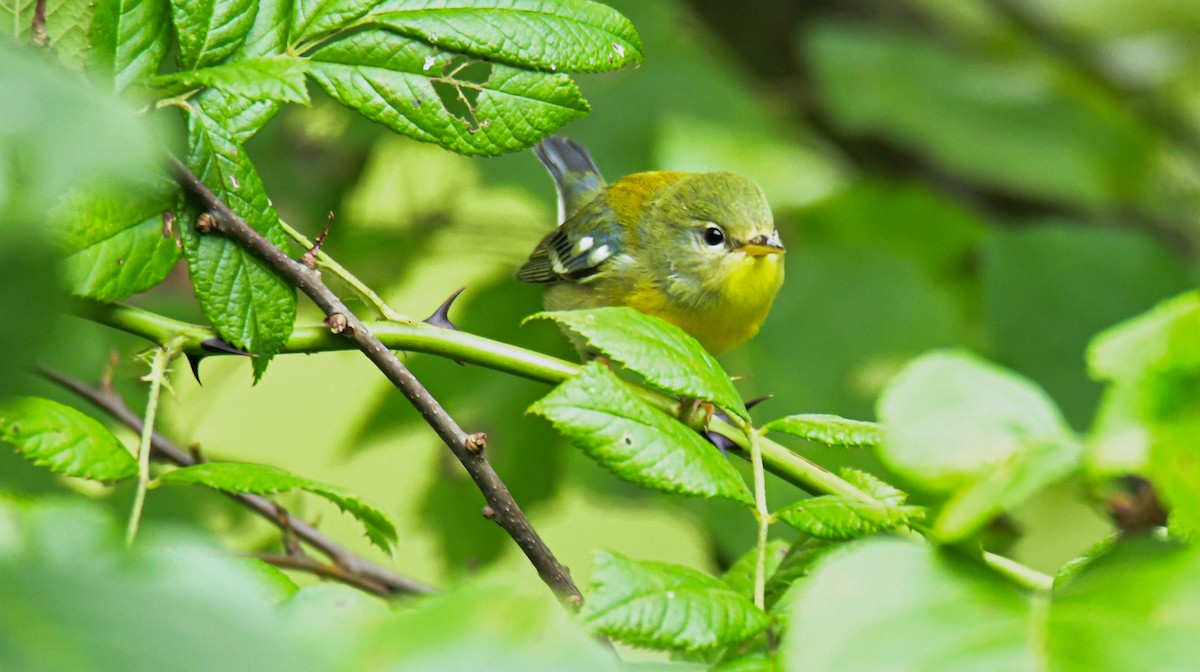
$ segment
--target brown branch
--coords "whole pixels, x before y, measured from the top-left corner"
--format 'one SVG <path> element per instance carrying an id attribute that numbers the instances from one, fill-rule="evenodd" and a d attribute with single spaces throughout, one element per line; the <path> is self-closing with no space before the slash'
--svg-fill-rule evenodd
<path id="1" fill-rule="evenodd" d="M 384 595 L 415 593 L 422 594 L 434 592 L 431 587 L 393 572 L 355 554 L 324 535 L 303 521 L 288 514 L 271 500 L 252 494 L 230 493 L 230 497 L 247 507 L 263 518 L 307 543 L 330 559 L 342 574 L 329 578 L 355 577 L 345 582 L 358 587 L 370 586 L 369 591 Z M 38 373 L 56 384 L 82 397 L 134 431 L 141 433 L 142 419 L 127 407 L 121 398 L 109 389 L 98 389 L 52 370 L 41 368 Z M 190 466 L 204 461 L 197 449 L 192 451 L 184 450 L 156 432 L 151 438 L 152 455 L 182 467 Z"/>
<path id="2" fill-rule="evenodd" d="M 463 465 L 482 493 L 498 524 L 509 534 L 525 554 L 544 582 L 556 593 L 576 606 L 582 604 L 582 596 L 569 574 L 531 525 L 482 451 L 474 452 L 470 449 L 471 437 L 453 419 L 428 391 L 384 344 L 368 330 L 365 326 L 321 280 L 319 272 L 289 257 L 235 214 L 181 163 L 173 159 L 170 166 L 175 179 L 213 216 L 217 230 L 255 253 L 307 295 L 327 315 L 327 324 L 336 325 L 335 332 L 350 339 L 405 396 Z"/>
<path id="3" fill-rule="evenodd" d="M 372 580 L 349 571 L 335 564 L 323 563 L 306 554 L 256 554 L 248 556 L 278 567 L 305 572 L 324 578 L 332 579 L 370 593 L 383 597 L 389 596 L 393 592 L 387 587 Z"/>

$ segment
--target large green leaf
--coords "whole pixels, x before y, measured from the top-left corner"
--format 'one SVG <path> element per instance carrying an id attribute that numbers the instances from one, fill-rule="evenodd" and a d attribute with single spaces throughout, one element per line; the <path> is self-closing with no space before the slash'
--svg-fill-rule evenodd
<path id="1" fill-rule="evenodd" d="M 787 669 L 879 672 L 909 670 L 1038 670 L 1031 624 L 1033 604 L 1029 598 L 997 576 L 957 558 L 911 542 L 883 538 L 861 541 L 839 552 L 827 554 L 803 584 L 798 584 L 782 646 Z"/>
<path id="2" fill-rule="evenodd" d="M 136 476 L 137 463 L 130 451 L 106 428 L 96 420 L 72 408 L 47 399 L 32 397 L 19 397 L 0 404 L 0 439 L 8 443 L 34 463 L 63 475 L 100 481 L 115 481 Z"/>
<path id="3" fill-rule="evenodd" d="M 380 4 L 379 0 L 293 0 L 294 7 L 290 30 L 290 44 L 295 45 L 307 40 L 332 33 L 359 19 L 372 9 Z"/>
<path id="4" fill-rule="evenodd" d="M 642 44 L 631 23 L 614 8 L 587 0 L 560 0 L 551 4 L 541 0 L 430 0 L 414 3 L 403 0 L 387 0 L 370 16 L 373 22 L 439 47 L 517 66 L 544 70 L 600 72 L 642 62 Z"/>
<path id="5" fill-rule="evenodd" d="M 865 502 L 838 496 L 827 495 L 804 499 L 776 513 L 781 520 L 815 538 L 829 540 L 851 540 L 901 527 L 912 521 L 924 519 L 923 507 L 909 506 L 890 506 L 886 504 Z"/>
<path id="6" fill-rule="evenodd" d="M 304 76 L 307 70 L 307 60 L 284 55 L 276 55 L 236 60 L 225 64 L 194 70 L 187 70 L 160 77 L 155 80 L 155 85 L 177 91 L 205 87 L 215 87 L 234 95 L 253 101 L 275 100 L 308 104 L 309 100 Z"/>
<path id="7" fill-rule="evenodd" d="M 607 368 L 596 362 L 585 367 L 582 373 L 564 383 L 530 407 L 529 412 L 546 418 L 592 458 L 621 478 L 642 486 L 668 492 L 726 498 L 749 505 L 753 501 L 740 475 L 716 448 L 687 427 L 641 400 Z"/>
<path id="8" fill-rule="evenodd" d="M 174 209 L 178 191 L 173 184 L 165 183 L 137 194 L 101 195 L 74 195 L 56 207 L 56 218 L 66 253 L 65 274 L 68 287 L 73 294 L 116 303 L 155 286 L 163 280 L 179 260 L 180 251 L 173 233 L 163 224 L 166 213 Z"/>
<path id="9" fill-rule="evenodd" d="M 722 581 L 692 568 L 664 563 L 633 561 L 611 551 L 601 550 L 596 553 L 592 590 L 581 614 L 584 623 L 601 633 L 623 642 L 645 647 L 702 650 L 735 644 L 747 640 L 765 629 L 768 623 L 767 615 Z"/>
<path id="10" fill-rule="evenodd" d="M 190 0 L 171 4 L 182 68 L 189 70 L 219 63 L 240 48 L 256 18 L 258 3 L 251 0 Z"/>
<path id="11" fill-rule="evenodd" d="M 668 392 L 696 399 L 707 400 L 746 418 L 745 407 L 729 376 L 712 355 L 681 329 L 656 317 L 649 316 L 633 308 L 620 306 L 568 311 L 539 313 L 528 319 L 549 319 L 583 337 L 590 347 L 602 353 L 643 377 L 652 385 Z"/>
<path id="12" fill-rule="evenodd" d="M 256 377 L 261 376 L 267 363 L 292 332 L 296 309 L 295 292 L 291 285 L 252 253 L 233 241 L 219 235 L 199 233 L 185 225 L 181 230 L 192 280 L 202 311 L 226 341 L 256 355 L 254 366 Z M 279 219 L 266 194 L 261 181 L 242 148 L 227 132 L 220 121 L 203 108 L 189 107 L 189 152 L 187 164 L 219 198 L 252 227 L 277 246 L 285 247 L 288 239 L 279 225 Z"/>
<path id="13" fill-rule="evenodd" d="M 1200 619 L 1200 551 L 1142 538 L 1117 544 L 1110 553 L 1093 561 L 1063 588 L 1056 591 L 1049 607 L 1046 645 L 1049 668 L 1059 671 L 1102 672 L 1139 669 L 1182 670 L 1194 667 Z"/>
<path id="14" fill-rule="evenodd" d="M 338 641 L 301 631 L 280 618 L 277 590 L 244 560 L 216 550 L 211 539 L 201 538 L 178 527 L 169 534 L 148 524 L 131 549 L 123 546 L 112 521 L 100 515 L 102 509 L 94 505 L 17 507 L 0 504 L 0 622 L 4 644 L 0 649 L 0 670 L 93 670 L 205 672 L 215 669 L 271 672 L 336 669 L 346 637 Z"/>
<path id="15" fill-rule="evenodd" d="M 1148 312 L 1109 328 L 1095 337 L 1088 347 L 1087 361 L 1090 374 L 1098 380 L 1118 382 L 1135 382 L 1156 371 L 1181 365 L 1200 365 L 1200 340 L 1195 337 L 1200 331 L 1200 292 L 1192 291 L 1163 302 Z"/>
<path id="16" fill-rule="evenodd" d="M 170 43 L 170 8 L 167 0 L 99 0 L 91 32 L 93 51 L 91 58 L 91 70 L 97 73 L 103 80 L 112 84 L 112 90 L 119 93 L 132 84 L 139 83 L 156 75 Z"/>
<path id="17" fill-rule="evenodd" d="M 340 509 L 356 518 L 364 527 L 368 538 L 379 548 L 390 552 L 397 539 L 395 526 L 383 512 L 342 489 L 295 475 L 270 466 L 240 463 L 209 462 L 170 471 L 158 478 L 159 482 L 197 484 L 227 492 L 264 495 L 299 489 L 318 495 L 336 504 Z"/>
<path id="18" fill-rule="evenodd" d="M 883 438 L 883 428 L 876 423 L 848 419 L 833 415 L 819 414 L 799 414 L 778 419 L 766 424 L 765 429 L 779 431 L 801 437 L 807 440 L 833 446 L 867 447 L 881 445 Z"/>
<path id="19" fill-rule="evenodd" d="M 396 132 L 470 155 L 494 155 L 530 147 L 560 126 L 587 114 L 588 105 L 567 75 L 523 70 L 502 64 L 479 63 L 456 74 L 456 68 L 466 64 L 463 57 L 384 30 L 361 31 L 323 47 L 313 54 L 310 75 L 336 100 Z"/>
<path id="20" fill-rule="evenodd" d="M 951 490 L 982 475 L 1014 455 L 1044 445 L 1073 446 L 1075 441 L 1053 402 L 1031 382 L 963 351 L 936 351 L 916 359 L 892 379 L 878 401 L 878 416 L 886 428 L 886 439 L 880 451 L 881 458 L 893 469 L 915 482 L 935 490 Z"/>

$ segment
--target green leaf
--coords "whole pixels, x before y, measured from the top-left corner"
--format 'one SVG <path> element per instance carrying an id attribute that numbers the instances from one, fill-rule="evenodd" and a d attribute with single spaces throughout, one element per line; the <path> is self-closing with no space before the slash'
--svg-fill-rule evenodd
<path id="1" fill-rule="evenodd" d="M 908 495 L 904 492 L 870 473 L 847 467 L 840 470 L 840 475 L 843 479 L 882 503 L 893 506 L 903 505 L 907 500 Z"/>
<path id="2" fill-rule="evenodd" d="M 775 420 L 766 425 L 765 429 L 788 433 L 808 440 L 831 446 L 866 447 L 881 445 L 883 438 L 883 428 L 876 423 L 846 419 L 836 415 L 814 414 L 798 414 Z"/>
<path id="3" fill-rule="evenodd" d="M 290 44 L 297 45 L 304 41 L 332 33 L 361 18 L 374 7 L 380 4 L 379 0 L 294 0 L 294 15 L 291 22 L 290 35 Z"/>
<path id="4" fill-rule="evenodd" d="M 977 480 L 961 489 L 944 505 L 933 527 L 933 536 L 945 542 L 955 542 L 966 538 L 1003 513 L 1012 509 L 1046 486 L 1064 478 L 1079 467 L 1083 452 L 1081 444 L 1068 443 L 1037 446 L 1017 454 L 991 468 Z"/>
<path id="5" fill-rule="evenodd" d="M 170 471 L 158 478 L 158 482 L 198 484 L 226 492 L 264 495 L 299 489 L 318 495 L 337 505 L 340 509 L 356 518 L 364 527 L 367 535 L 371 542 L 386 552 L 390 552 L 397 540 L 395 526 L 383 512 L 340 488 L 297 476 L 273 467 L 245 463 L 209 462 Z"/>
<path id="6" fill-rule="evenodd" d="M 181 255 L 174 236 L 164 226 L 164 214 L 174 209 L 178 189 L 172 183 L 160 184 L 141 193 L 112 195 L 76 194 L 57 206 L 55 217 L 67 255 L 65 262 L 65 279 L 71 293 L 107 302 L 118 302 L 159 284 L 175 266 Z"/>
<path id="7" fill-rule="evenodd" d="M 672 324 L 629 307 L 621 306 L 568 311 L 538 313 L 527 319 L 548 319 L 583 337 L 590 346 L 643 377 L 652 385 L 667 392 L 712 402 L 743 417 L 748 417 L 743 403 L 731 380 L 713 356 L 682 330 Z"/>
<path id="8" fill-rule="evenodd" d="M 905 506 L 888 506 L 881 503 L 871 503 L 838 496 L 819 496 L 800 501 L 776 514 L 781 520 L 815 538 L 829 540 L 850 540 L 898 528 L 912 521 L 924 519 L 923 507 Z"/>
<path id="9" fill-rule="evenodd" d="M 576 86 L 566 75 L 534 72 L 501 64 L 471 63 L 462 56 L 413 41 L 385 30 L 360 31 L 323 47 L 313 55 L 309 73 L 335 100 L 396 132 L 468 155 L 495 155 L 530 147 L 565 123 L 584 116 L 589 108 Z M 455 75 L 457 67 L 468 66 Z"/>
<path id="10" fill-rule="evenodd" d="M 106 82 L 111 82 L 113 91 L 119 93 L 131 85 L 142 82 L 156 75 L 170 43 L 170 8 L 167 0 L 99 0 L 91 33 L 94 52 L 91 57 L 92 69 Z"/>
<path id="11" fill-rule="evenodd" d="M 10 40 L 0 40 L 0 127 L 0 205 L 8 221 L 24 218 L 43 224 L 48 210 L 64 195 L 82 185 L 100 182 L 110 186 L 128 181 L 141 183 L 150 181 L 160 170 L 162 150 L 149 128 L 128 107 L 90 87 L 81 85 L 79 78 L 63 71 L 35 52 L 12 44 Z"/>
<path id="12" fill-rule="evenodd" d="M 536 0 L 430 0 L 408 8 L 402 3 L 393 10 L 394 3 L 387 2 L 370 16 L 375 23 L 439 47 L 516 66 L 545 70 L 598 72 L 617 69 L 642 62 L 642 44 L 631 23 L 614 8 L 586 0 L 563 0 L 553 3 Z"/>
<path id="13" fill-rule="evenodd" d="M 754 636 L 766 628 L 769 618 L 750 601 L 717 579 L 692 568 L 664 563 L 634 561 L 610 551 L 602 550 L 596 552 L 592 591 L 581 613 L 582 622 L 597 631 L 620 641 L 638 646 L 695 651 L 737 644 Z"/>
<path id="14" fill-rule="evenodd" d="M 565 382 L 529 408 L 529 412 L 546 418 L 590 457 L 621 478 L 642 486 L 667 492 L 726 498 L 751 506 L 753 501 L 741 476 L 719 451 L 695 432 L 638 398 L 607 368 L 597 363 L 586 365 L 582 373 Z"/>
<path id="15" fill-rule="evenodd" d="M 916 359 L 891 380 L 878 401 L 878 417 L 887 428 L 886 439 L 879 452 L 882 460 L 899 474 L 932 490 L 947 491 L 971 482 L 1013 456 L 1040 446 L 1056 446 L 1069 451 L 1076 442 L 1052 401 L 1031 382 L 963 351 L 936 351 Z"/>
<path id="16" fill-rule="evenodd" d="M 186 225 L 180 228 L 193 283 L 202 311 L 225 341 L 259 356 L 254 359 L 255 378 L 260 376 L 271 358 L 291 334 L 296 314 L 296 294 L 291 285 L 252 253 L 233 241 L 218 235 L 203 235 Z M 189 143 L 188 167 L 220 198 L 249 225 L 277 246 L 286 247 L 288 238 L 279 225 L 278 215 L 271 206 L 260 179 L 247 157 L 244 148 L 228 135 L 220 121 L 203 108 L 188 107 Z"/>
<path id="17" fill-rule="evenodd" d="M 894 539 L 877 538 L 855 543 L 838 552 L 827 554 L 805 581 L 797 586 L 783 641 L 785 669 L 877 672 L 881 670 L 1039 670 L 1031 630 L 1031 599 L 987 570 L 929 547 Z"/>
<path id="18" fill-rule="evenodd" d="M 256 17 L 259 5 L 252 0 L 190 0 L 172 3 L 173 20 L 175 25 L 182 69 L 190 70 L 219 63 L 241 47 Z"/>
<path id="19" fill-rule="evenodd" d="M 5 402 L 0 408 L 0 438 L 34 463 L 63 475 L 99 481 L 116 481 L 137 476 L 137 464 L 130 451 L 106 428 L 96 420 L 72 408 L 47 399 L 31 397 L 18 397 Z"/>
<path id="20" fill-rule="evenodd" d="M 1055 670 L 1089 672 L 1123 671 L 1136 669 L 1183 670 L 1195 666 L 1196 637 L 1200 625 L 1200 551 L 1193 547 L 1181 547 L 1148 539 L 1131 539 L 1118 544 L 1107 554 L 1095 560 L 1064 587 L 1056 591 L 1049 607 L 1046 641 L 1048 667 Z"/>
<path id="21" fill-rule="evenodd" d="M 309 636 L 280 618 L 278 591 L 244 560 L 216 549 L 212 540 L 178 525 L 169 534 L 148 524 L 134 547 L 125 548 L 113 523 L 96 504 L 67 506 L 39 504 L 22 507 L 0 505 L 0 619 L 4 624 L 5 644 L 0 653 L 0 668 L 7 670 L 120 670 L 124 672 L 207 672 L 211 670 L 330 670 L 342 665 L 349 642 Z"/>
<path id="22" fill-rule="evenodd" d="M 89 37 L 96 5 L 90 0 L 47 0 L 45 4 L 45 27 L 46 42 L 61 63 L 72 70 L 77 70 L 83 67 L 90 48 Z M 32 38 L 32 26 L 37 0 L 0 0 L 0 34 L 9 36 L 20 43 L 29 43 Z"/>
<path id="23" fill-rule="evenodd" d="M 259 0 L 254 22 L 250 28 L 239 51 L 232 58 L 246 59 L 284 54 L 287 50 L 289 29 L 295 0 Z"/>
<path id="24" fill-rule="evenodd" d="M 1149 311 L 1112 327 L 1097 335 L 1088 346 L 1087 359 L 1089 371 L 1094 379 L 1113 382 L 1136 382 L 1154 371 L 1175 366 L 1200 366 L 1200 341 L 1195 336 L 1200 330 L 1200 291 L 1192 291 L 1165 301 Z"/>
<path id="25" fill-rule="evenodd" d="M 188 70 L 156 78 L 154 85 L 174 91 L 181 91 L 204 87 L 215 87 L 234 95 L 253 101 L 275 100 L 308 104 L 309 100 L 304 76 L 307 70 L 307 60 L 284 55 L 277 55 L 234 61 L 230 63 L 194 70 Z"/>
<path id="26" fill-rule="evenodd" d="M 737 593 L 749 599 L 753 598 L 754 578 L 757 559 L 757 548 L 751 548 L 731 565 L 721 577 L 722 581 Z M 774 574 L 789 551 L 789 544 L 784 541 L 777 539 L 768 542 L 766 549 L 765 576 L 769 577 Z"/>

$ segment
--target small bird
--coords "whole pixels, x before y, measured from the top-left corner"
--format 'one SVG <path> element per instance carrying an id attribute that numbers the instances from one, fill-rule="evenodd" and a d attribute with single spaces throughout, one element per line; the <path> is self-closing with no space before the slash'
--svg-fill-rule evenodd
<path id="1" fill-rule="evenodd" d="M 731 173 L 645 172 L 626 176 L 608 185 L 584 147 L 572 140 L 552 135 L 533 149 L 557 185 L 559 226 L 539 243 L 516 275 L 523 282 L 546 285 L 544 307 L 551 311 L 627 305 L 677 325 L 714 354 L 725 352 L 757 334 L 784 279 L 783 247 L 764 193 L 754 181 Z"/>

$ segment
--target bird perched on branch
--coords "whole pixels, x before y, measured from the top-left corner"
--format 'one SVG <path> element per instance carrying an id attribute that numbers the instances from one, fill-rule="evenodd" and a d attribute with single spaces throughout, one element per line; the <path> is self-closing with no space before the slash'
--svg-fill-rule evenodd
<path id="1" fill-rule="evenodd" d="M 564 137 L 549 137 L 533 149 L 553 178 L 557 188 L 559 226 L 539 243 L 516 275 L 523 282 L 548 285 L 543 299 L 547 310 L 565 310 L 607 306 L 630 306 L 679 326 L 714 354 L 724 353 L 757 333 L 783 281 L 782 244 L 763 191 L 753 181 L 730 173 L 647 172 L 630 175 L 608 185 L 583 146 Z"/>

